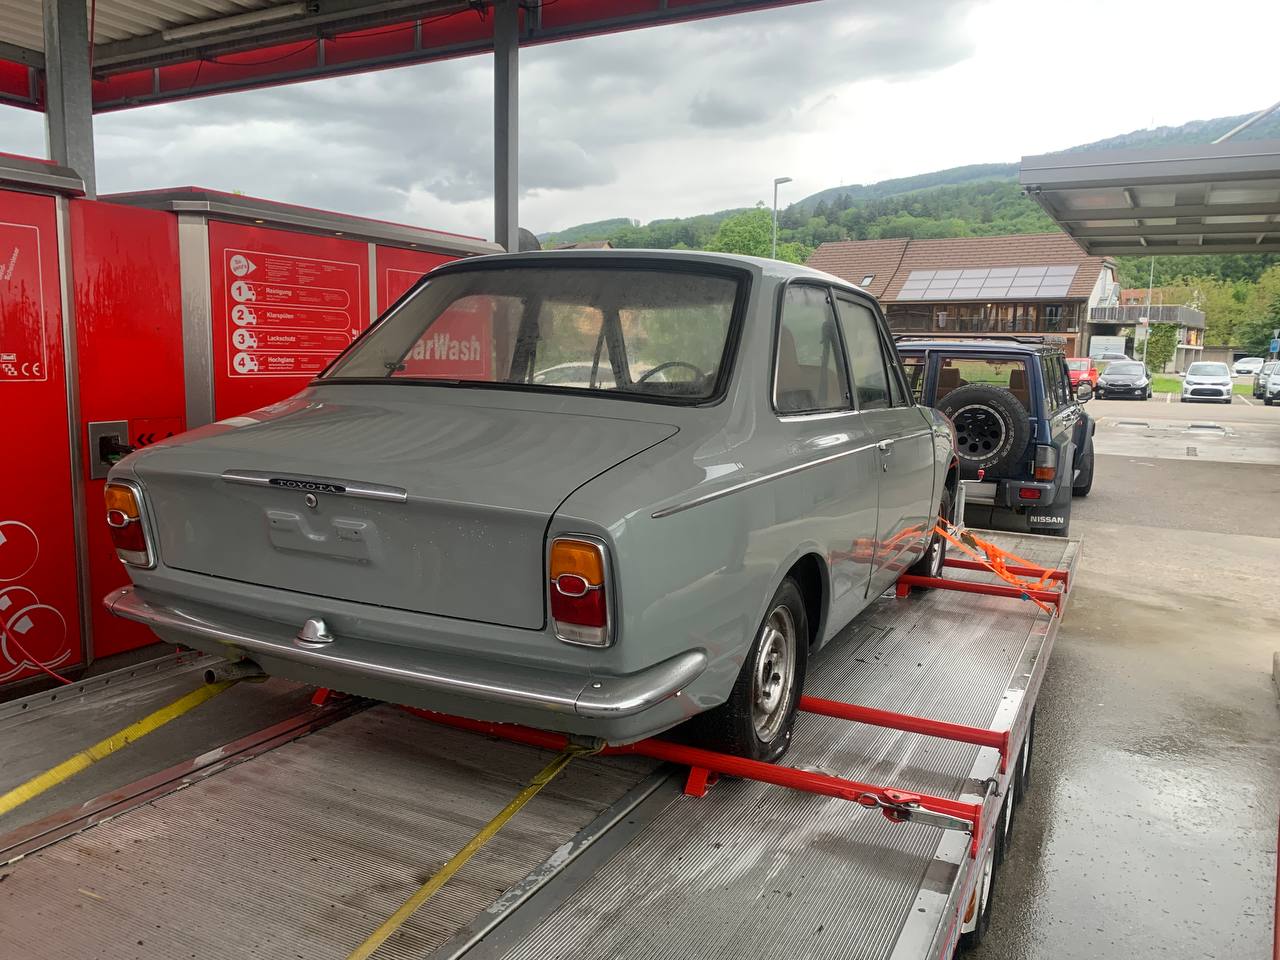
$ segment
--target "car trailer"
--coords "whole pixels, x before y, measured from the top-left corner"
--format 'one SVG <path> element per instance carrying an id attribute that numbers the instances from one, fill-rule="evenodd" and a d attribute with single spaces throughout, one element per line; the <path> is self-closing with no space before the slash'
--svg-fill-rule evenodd
<path id="1" fill-rule="evenodd" d="M 906 577 L 812 659 L 789 753 L 776 766 L 696 749 L 664 737 L 621 747 L 570 743 L 562 734 L 456 718 L 307 689 L 284 681 L 240 683 L 236 664 L 188 653 L 0 705 L 0 887 L 5 953 L 26 958 L 352 958 L 741 957 L 942 958 L 982 938 L 1017 805 L 1030 784 L 1036 701 L 1079 557 L 1077 540 L 982 531 L 1052 602 L 1036 602 L 992 581 L 985 564 L 953 556 L 940 582 Z M 155 711 L 181 693 L 181 708 Z M 82 770 L 39 793 L 67 770 Z"/>

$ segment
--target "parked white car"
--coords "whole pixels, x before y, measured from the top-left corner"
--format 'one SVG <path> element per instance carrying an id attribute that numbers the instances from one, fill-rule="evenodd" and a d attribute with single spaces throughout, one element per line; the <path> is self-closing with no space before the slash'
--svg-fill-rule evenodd
<path id="1" fill-rule="evenodd" d="M 1253 376 L 1259 371 L 1265 362 L 1264 358 L 1254 357 L 1247 357 L 1236 361 L 1233 368 L 1233 374 L 1236 376 Z"/>
<path id="2" fill-rule="evenodd" d="M 1233 387 L 1230 369 L 1226 363 L 1201 361 L 1193 363 L 1189 366 L 1183 381 L 1180 402 L 1199 401 L 1209 401 L 1231 404 Z"/>

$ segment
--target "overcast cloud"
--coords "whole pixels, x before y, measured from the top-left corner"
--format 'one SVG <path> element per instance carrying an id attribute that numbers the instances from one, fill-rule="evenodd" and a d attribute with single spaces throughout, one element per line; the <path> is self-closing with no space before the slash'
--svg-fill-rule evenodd
<path id="1" fill-rule="evenodd" d="M 1254 110 L 1280 97 L 1272 47 L 1280 22 L 1280 3 L 1220 0 L 1209 10 L 1201 3 L 1094 0 L 825 0 L 777 10 L 530 48 L 521 51 L 521 223 L 537 232 L 620 215 L 641 219 L 688 215 L 768 200 L 774 176 L 791 176 L 783 202 L 839 183 L 870 182 L 968 163 L 1007 161 L 1141 128 Z M 96 118 L 100 189 L 103 193 L 189 184 L 486 236 L 492 234 L 491 60 L 473 58 L 112 113 Z M 0 151 L 44 155 L 40 116 L 0 106 Z"/>

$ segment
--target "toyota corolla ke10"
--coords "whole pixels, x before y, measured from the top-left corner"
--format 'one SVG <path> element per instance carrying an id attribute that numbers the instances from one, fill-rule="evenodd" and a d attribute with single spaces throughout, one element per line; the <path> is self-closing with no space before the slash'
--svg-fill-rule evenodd
<path id="1" fill-rule="evenodd" d="M 357 694 L 485 720 L 516 722 L 625 744 L 687 721 L 698 744 L 761 759 L 777 759 L 786 749 L 809 654 L 831 639 L 905 570 L 938 574 L 946 545 L 934 532 L 936 516 L 950 516 L 956 479 L 953 428 L 940 413 L 913 403 L 879 305 L 857 287 L 804 267 L 730 255 L 637 251 L 507 254 L 452 263 L 432 271 L 302 392 L 275 405 L 203 427 L 132 454 L 114 467 L 107 489 L 108 524 L 133 583 L 105 599 L 114 614 L 150 625 L 163 639 L 233 658 L 251 657 L 269 673 Z"/>

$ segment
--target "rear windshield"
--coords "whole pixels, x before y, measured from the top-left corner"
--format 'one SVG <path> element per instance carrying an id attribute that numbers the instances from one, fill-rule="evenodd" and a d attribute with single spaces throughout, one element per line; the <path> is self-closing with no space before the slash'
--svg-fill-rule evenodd
<path id="1" fill-rule="evenodd" d="M 1067 363 L 1071 370 L 1080 371 L 1087 371 L 1091 365 L 1092 361 L 1088 359 L 1068 359 Z"/>
<path id="2" fill-rule="evenodd" d="M 1105 373 L 1108 377 L 1117 376 L 1141 376 L 1144 372 L 1144 367 L 1141 363 L 1133 362 L 1117 362 L 1109 365 Z"/>
<path id="3" fill-rule="evenodd" d="M 324 380 L 381 380 L 512 387 L 544 391 L 600 391 L 677 402 L 695 402 L 713 397 L 725 364 L 739 282 L 719 275 L 607 266 L 589 268 L 541 266 L 499 267 L 447 273 L 428 280 L 335 363 Z"/>
<path id="4" fill-rule="evenodd" d="M 1187 376 L 1209 377 L 1213 376 L 1224 377 L 1230 376 L 1230 371 L 1226 364 L 1222 363 L 1208 362 L 1197 362 L 1190 365 L 1187 370 Z"/>
<path id="5" fill-rule="evenodd" d="M 1030 396 L 1026 362 L 1022 359 L 1000 358 L 964 357 L 943 357 L 939 364 L 935 403 L 939 402 L 954 389 L 969 384 L 981 384 L 1002 387 L 1012 392 L 1025 409 L 1030 410 Z"/>

